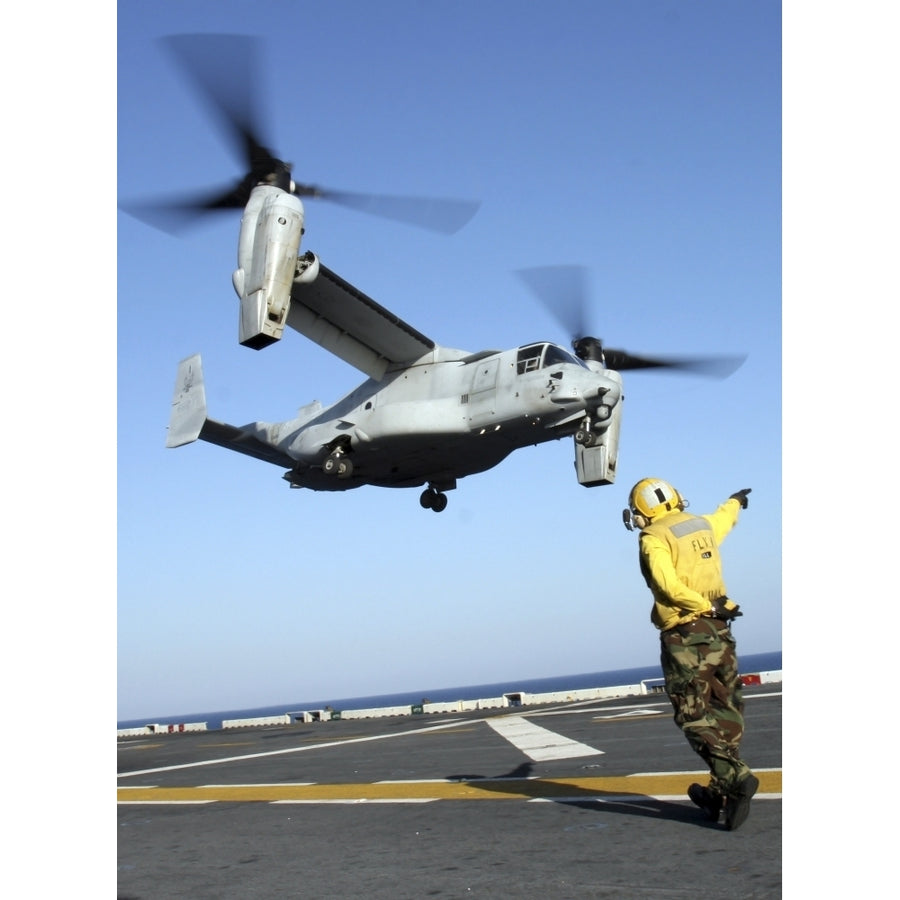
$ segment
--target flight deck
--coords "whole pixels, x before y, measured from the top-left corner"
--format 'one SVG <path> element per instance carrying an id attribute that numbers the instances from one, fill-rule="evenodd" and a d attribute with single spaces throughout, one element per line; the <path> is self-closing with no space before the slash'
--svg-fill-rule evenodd
<path id="1" fill-rule="evenodd" d="M 698 876 L 722 899 L 782 897 L 781 683 L 744 687 L 746 732 L 741 752 L 761 781 L 748 821 L 735 833 L 707 820 L 685 795 L 691 781 L 707 782 L 707 775 L 673 720 L 667 697 L 658 695 L 453 714 L 356 719 L 132 738 L 118 741 L 118 897 L 122 900 L 157 897 L 192 898 L 500 897 L 535 898 L 635 897 L 676 898 L 693 897 Z"/>

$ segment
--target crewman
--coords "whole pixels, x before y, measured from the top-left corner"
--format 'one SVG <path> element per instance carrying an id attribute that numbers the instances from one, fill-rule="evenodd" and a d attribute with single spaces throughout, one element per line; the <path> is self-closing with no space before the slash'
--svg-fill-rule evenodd
<path id="1" fill-rule="evenodd" d="M 703 759 L 710 771 L 709 785 L 691 784 L 687 795 L 715 823 L 724 810 L 725 829 L 734 831 L 744 823 L 760 782 L 740 756 L 740 743 L 744 732 L 743 703 L 736 644 L 730 628 L 733 620 L 742 614 L 738 605 L 728 599 L 723 577 L 719 546 L 737 522 L 740 510 L 748 507 L 749 488 L 734 493 L 711 514 L 695 516 L 684 511 L 690 505 L 670 483 L 656 478 L 643 478 L 632 489 L 622 517 L 628 530 L 639 529 L 639 567 L 653 598 L 651 622 L 660 631 L 662 668 L 666 691 L 674 711 L 674 719 L 694 751 Z"/>

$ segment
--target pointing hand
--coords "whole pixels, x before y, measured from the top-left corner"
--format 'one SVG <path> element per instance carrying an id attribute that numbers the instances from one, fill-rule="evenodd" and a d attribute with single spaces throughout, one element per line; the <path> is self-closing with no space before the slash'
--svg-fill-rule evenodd
<path id="1" fill-rule="evenodd" d="M 748 505 L 748 495 L 752 489 L 744 489 L 732 494 L 729 499 L 735 499 L 739 501 L 742 509 L 747 509 Z"/>

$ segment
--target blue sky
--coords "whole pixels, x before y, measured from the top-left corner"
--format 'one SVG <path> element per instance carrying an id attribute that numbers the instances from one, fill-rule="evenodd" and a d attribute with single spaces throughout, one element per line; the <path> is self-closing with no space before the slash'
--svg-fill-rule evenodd
<path id="1" fill-rule="evenodd" d="M 635 537 L 623 528 L 620 515 L 632 483 L 647 475 L 667 478 L 688 497 L 693 512 L 711 511 L 734 490 L 752 487 L 750 506 L 723 548 L 728 589 L 746 613 L 735 628 L 744 654 L 782 648 L 782 162 L 781 7 L 771 2 L 565 2 L 553 7 L 527 2 L 256 3 L 118 4 L 118 197 L 120 201 L 199 190 L 231 181 L 241 169 L 204 108 L 154 41 L 163 34 L 222 31 L 264 38 L 267 134 L 274 150 L 293 162 L 297 179 L 352 191 L 479 199 L 476 218 L 451 238 L 309 200 L 304 243 L 329 267 L 439 343 L 472 351 L 546 339 L 565 343 L 569 335 L 523 288 L 514 271 L 528 266 L 573 263 L 589 268 L 594 331 L 612 346 L 649 354 L 747 353 L 745 366 L 723 382 L 668 374 L 628 373 L 617 484 L 586 490 L 576 479 L 568 440 L 520 451 L 489 472 L 462 480 L 440 516 L 419 508 L 418 491 L 365 488 L 339 495 L 289 490 L 278 468 L 202 443 L 170 451 L 164 445 L 176 363 L 193 352 L 202 352 L 211 416 L 230 423 L 289 419 L 307 401 L 335 401 L 364 377 L 294 332 L 261 353 L 237 345 L 237 299 L 232 290 L 239 212 L 176 238 L 118 212 L 117 429 L 117 718 L 122 720 L 650 665 L 659 657 L 648 593 L 638 572 Z"/>

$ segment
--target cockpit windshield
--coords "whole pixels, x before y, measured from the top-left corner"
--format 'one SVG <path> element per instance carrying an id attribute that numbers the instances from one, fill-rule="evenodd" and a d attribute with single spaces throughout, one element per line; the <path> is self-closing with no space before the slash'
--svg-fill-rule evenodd
<path id="1" fill-rule="evenodd" d="M 558 345 L 550 343 L 539 343 L 519 347 L 517 355 L 517 374 L 522 374 L 550 366 L 566 363 L 580 366 L 586 368 L 585 363 Z"/>

